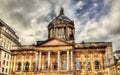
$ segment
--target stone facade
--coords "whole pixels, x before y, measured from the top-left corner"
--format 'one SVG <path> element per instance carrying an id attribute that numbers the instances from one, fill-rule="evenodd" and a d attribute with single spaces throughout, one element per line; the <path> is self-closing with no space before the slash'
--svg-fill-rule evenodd
<path id="1" fill-rule="evenodd" d="M 120 53 L 120 51 L 116 51 L 113 53 L 115 53 L 113 57 L 111 59 L 110 57 L 109 63 L 110 61 L 109 67 L 110 71 L 109 75 L 120 75 L 120 55 L 117 54 Z M 116 53 L 117 52 L 119 53 Z M 117 57 L 117 55 L 118 55 L 118 56 Z"/>
<path id="2" fill-rule="evenodd" d="M 20 46 L 20 44 L 18 40 L 18 38 L 14 31 L 4 22 L 0 19 L 0 75 L 2 74 L 6 75 L 9 74 L 9 68 L 10 64 L 11 54 L 10 50 L 11 50 L 13 46 L 17 46 L 15 47 Z"/>
<path id="3" fill-rule="evenodd" d="M 64 15 L 64 11 L 62 7 L 60 13 L 57 17 L 56 16 L 53 20 L 48 26 L 48 39 L 44 41 L 37 41 L 37 44 L 28 46 L 14 47 L 11 51 L 12 55 L 11 60 L 10 75 L 97 75 L 110 75 L 108 74 L 109 68 L 108 70 L 109 61 L 108 63 L 109 58 L 112 54 L 112 43 L 110 42 L 89 42 L 75 43 L 74 35 L 75 33 L 74 22 L 72 21 Z"/>

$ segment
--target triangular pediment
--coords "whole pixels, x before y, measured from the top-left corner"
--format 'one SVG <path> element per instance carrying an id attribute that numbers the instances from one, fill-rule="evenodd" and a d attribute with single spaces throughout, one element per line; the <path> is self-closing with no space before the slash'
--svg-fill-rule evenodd
<path id="1" fill-rule="evenodd" d="M 40 46 L 56 46 L 67 45 L 71 45 L 71 44 L 67 42 L 60 39 L 55 38 L 47 40 L 40 44 Z"/>

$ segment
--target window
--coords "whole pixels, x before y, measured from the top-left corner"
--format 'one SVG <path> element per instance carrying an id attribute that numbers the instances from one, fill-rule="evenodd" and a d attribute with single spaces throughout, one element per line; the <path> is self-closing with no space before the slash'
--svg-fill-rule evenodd
<path id="1" fill-rule="evenodd" d="M 2 68 L 2 72 L 4 72 L 4 68 Z"/>
<path id="2" fill-rule="evenodd" d="M 64 34 L 66 37 L 66 31 L 67 33 L 66 27 L 64 27 Z"/>
<path id="3" fill-rule="evenodd" d="M 6 58 L 6 52 L 4 55 L 4 58 Z"/>
<path id="4" fill-rule="evenodd" d="M 18 72 L 21 71 L 21 62 L 18 62 L 17 65 L 17 70 Z"/>
<path id="5" fill-rule="evenodd" d="M 45 68 L 48 69 L 48 61 L 46 61 L 45 64 Z"/>
<path id="6" fill-rule="evenodd" d="M 5 65 L 5 60 L 3 60 L 3 65 Z"/>
<path id="7" fill-rule="evenodd" d="M 88 71 L 91 69 L 90 62 L 91 61 L 87 60 L 85 62 L 85 70 Z"/>
<path id="8" fill-rule="evenodd" d="M 62 28 L 58 28 L 58 37 L 61 38 L 62 38 Z"/>
<path id="9" fill-rule="evenodd" d="M 8 65 L 8 60 L 7 62 L 7 67 Z"/>
<path id="10" fill-rule="evenodd" d="M 76 60 L 75 64 L 76 62 L 76 69 L 78 72 L 81 68 L 81 64 L 79 60 Z"/>
<path id="11" fill-rule="evenodd" d="M 6 74 L 7 72 L 7 67 L 6 69 Z"/>
<path id="12" fill-rule="evenodd" d="M 98 60 L 95 60 L 94 64 L 95 66 L 95 70 L 99 70 L 99 64 L 100 64 Z"/>
<path id="13" fill-rule="evenodd" d="M 57 67 L 58 63 L 56 61 L 53 63 L 53 67 L 56 71 L 58 67 L 58 65 Z"/>
<path id="14" fill-rule="evenodd" d="M 63 61 L 63 69 L 66 70 L 67 68 L 67 61 Z"/>
<path id="15" fill-rule="evenodd" d="M 26 72 L 30 71 L 29 70 L 29 62 L 26 62 L 24 66 L 25 73 Z"/>
<path id="16" fill-rule="evenodd" d="M 1 67 L 1 60 L 0 62 L 0 69 Z"/>
<path id="17" fill-rule="evenodd" d="M 7 58 L 9 59 L 9 54 Z"/>

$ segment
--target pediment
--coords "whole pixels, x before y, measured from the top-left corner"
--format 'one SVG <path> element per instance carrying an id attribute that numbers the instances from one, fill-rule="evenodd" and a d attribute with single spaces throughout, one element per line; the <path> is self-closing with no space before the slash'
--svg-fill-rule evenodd
<path id="1" fill-rule="evenodd" d="M 71 45 L 71 44 L 67 42 L 60 39 L 53 38 L 55 39 L 50 39 L 42 43 L 40 46 L 58 46 L 65 45 L 63 46 L 67 45 Z"/>

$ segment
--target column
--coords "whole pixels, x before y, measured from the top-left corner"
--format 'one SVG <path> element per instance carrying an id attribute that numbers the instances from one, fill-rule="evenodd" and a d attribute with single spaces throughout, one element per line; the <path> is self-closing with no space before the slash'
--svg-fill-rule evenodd
<path id="1" fill-rule="evenodd" d="M 71 49 L 71 69 L 73 72 L 73 51 Z"/>
<path id="2" fill-rule="evenodd" d="M 50 51 L 48 51 L 48 72 L 50 68 Z"/>
<path id="3" fill-rule="evenodd" d="M 13 71 L 13 67 L 14 61 L 13 57 L 15 57 L 11 55 L 11 57 L 10 64 L 11 62 L 10 67 L 10 72 L 12 75 Z"/>
<path id="4" fill-rule="evenodd" d="M 58 28 L 56 28 L 56 35 L 58 38 Z"/>
<path id="5" fill-rule="evenodd" d="M 62 38 L 64 38 L 64 28 L 62 28 Z"/>
<path id="6" fill-rule="evenodd" d="M 95 67 L 93 59 L 94 57 L 93 58 L 93 53 L 91 53 L 90 56 L 91 60 L 92 58 L 90 65 L 91 63 L 91 70 L 92 72 L 96 69 L 93 67 Z"/>
<path id="7" fill-rule="evenodd" d="M 100 54 L 100 61 L 101 61 L 99 65 L 99 69 L 103 72 L 104 68 L 103 70 L 103 63 L 104 65 L 103 58 L 102 54 Z"/>
<path id="8" fill-rule="evenodd" d="M 21 70 L 23 73 L 24 69 L 24 61 L 25 57 L 26 56 L 22 55 L 22 59 L 21 66 Z"/>
<path id="9" fill-rule="evenodd" d="M 39 55 L 39 71 L 41 71 L 42 67 L 42 52 L 40 50 Z"/>
<path id="10" fill-rule="evenodd" d="M 39 70 L 38 69 L 38 52 L 36 52 L 35 56 L 36 60 L 35 65 L 35 71 Z"/>
<path id="11" fill-rule="evenodd" d="M 13 70 L 14 73 L 16 70 L 16 55 L 14 55 L 13 59 L 14 57 L 14 61 Z"/>
<path id="12" fill-rule="evenodd" d="M 33 66 L 33 59 L 31 58 L 33 58 L 31 54 L 30 57 L 30 68 L 29 66 L 30 69 L 28 70 L 33 71 L 32 64 Z"/>
<path id="13" fill-rule="evenodd" d="M 69 63 L 70 59 L 69 54 L 69 49 L 67 52 L 67 71 L 69 71 Z"/>
<path id="14" fill-rule="evenodd" d="M 60 69 L 60 51 L 58 51 L 58 72 Z"/>

